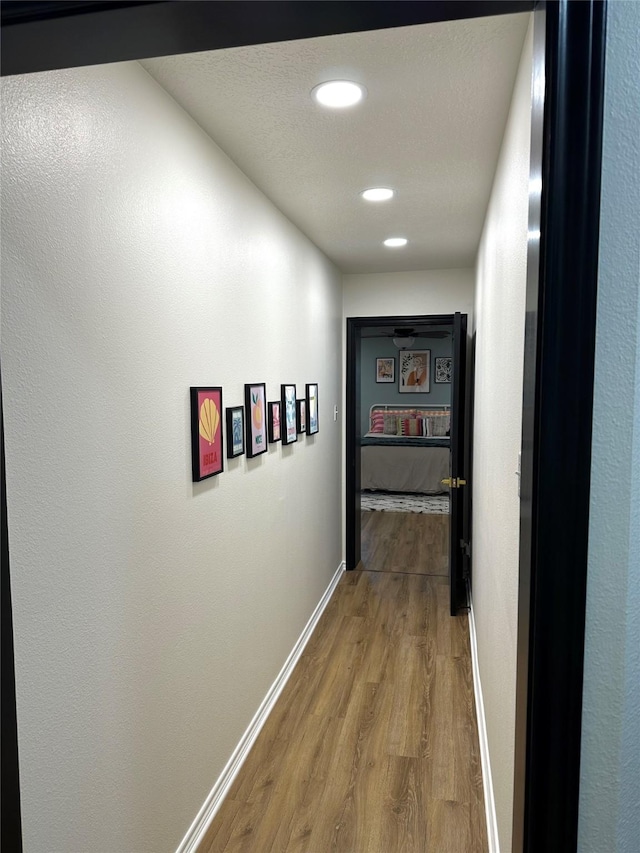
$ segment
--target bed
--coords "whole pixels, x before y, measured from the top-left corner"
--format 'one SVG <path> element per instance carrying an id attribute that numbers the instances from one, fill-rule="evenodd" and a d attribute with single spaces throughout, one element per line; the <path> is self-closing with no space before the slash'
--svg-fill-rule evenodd
<path id="1" fill-rule="evenodd" d="M 449 476 L 450 433 L 450 408 L 446 406 L 393 406 L 376 404 L 371 407 L 369 417 L 369 429 L 361 440 L 361 489 L 428 494 L 440 494 L 447 490 L 440 481 Z"/>

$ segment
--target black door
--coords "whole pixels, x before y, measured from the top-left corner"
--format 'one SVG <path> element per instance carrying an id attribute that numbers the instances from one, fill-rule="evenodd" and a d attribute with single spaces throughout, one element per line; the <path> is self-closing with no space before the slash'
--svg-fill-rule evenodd
<path id="1" fill-rule="evenodd" d="M 347 490 L 346 513 L 346 569 L 351 570 L 357 567 L 361 559 L 361 463 L 360 456 L 361 434 L 360 401 L 361 370 L 360 365 L 360 352 L 362 324 L 348 318 L 347 323 L 347 354 L 346 413 L 346 484 Z"/>
<path id="2" fill-rule="evenodd" d="M 470 507 L 467 462 L 469 457 L 466 446 L 469 439 L 465 415 L 466 410 L 467 316 L 456 312 L 454 316 L 453 338 L 452 389 L 452 413 L 450 433 L 450 475 L 449 479 L 450 497 L 450 553 L 449 566 L 451 615 L 455 616 L 467 603 L 466 585 L 465 578 L 468 574 L 469 548 L 469 513 Z"/>

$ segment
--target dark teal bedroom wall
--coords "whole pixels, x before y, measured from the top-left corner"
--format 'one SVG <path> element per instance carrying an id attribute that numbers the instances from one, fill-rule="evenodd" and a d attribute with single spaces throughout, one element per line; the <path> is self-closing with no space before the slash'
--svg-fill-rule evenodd
<path id="1" fill-rule="evenodd" d="M 368 431 L 369 415 L 370 407 L 375 404 L 398 405 L 442 405 L 451 403 L 451 384 L 435 384 L 435 357 L 452 356 L 451 335 L 446 338 L 433 338 L 417 337 L 411 349 L 431 351 L 430 367 L 430 389 L 428 393 L 407 394 L 398 392 L 398 357 L 399 351 L 390 337 L 363 338 L 361 344 L 361 424 L 362 436 Z M 376 357 L 394 357 L 396 361 L 396 379 L 394 383 L 376 383 Z"/>

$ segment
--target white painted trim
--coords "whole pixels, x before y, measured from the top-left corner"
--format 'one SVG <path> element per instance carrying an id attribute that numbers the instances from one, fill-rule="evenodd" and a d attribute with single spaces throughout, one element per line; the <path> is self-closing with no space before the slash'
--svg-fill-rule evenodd
<path id="1" fill-rule="evenodd" d="M 288 680 L 332 595 L 346 567 L 344 560 L 338 568 L 288 657 L 230 758 L 193 822 L 177 849 L 176 853 L 196 853 L 198 847 L 221 805 L 249 752 Z"/>
<path id="2" fill-rule="evenodd" d="M 500 853 L 499 837 L 491 770 L 488 739 L 478 659 L 477 640 L 473 603 L 471 601 L 469 615 L 469 627 L 473 680 L 482 772 L 489 853 Z"/>

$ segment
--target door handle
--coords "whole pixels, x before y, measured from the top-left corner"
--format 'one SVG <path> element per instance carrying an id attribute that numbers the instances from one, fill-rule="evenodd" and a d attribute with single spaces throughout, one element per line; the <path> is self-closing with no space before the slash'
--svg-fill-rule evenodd
<path id="1" fill-rule="evenodd" d="M 467 480 L 461 478 L 457 478 L 446 478 L 441 480 L 441 484 L 448 486 L 451 488 L 458 488 L 467 485 Z"/>

